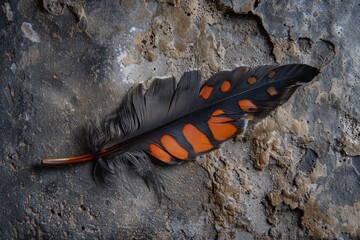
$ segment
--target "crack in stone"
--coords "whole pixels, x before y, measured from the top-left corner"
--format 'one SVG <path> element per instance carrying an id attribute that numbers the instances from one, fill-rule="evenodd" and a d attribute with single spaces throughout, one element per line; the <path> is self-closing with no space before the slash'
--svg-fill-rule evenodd
<path id="1" fill-rule="evenodd" d="M 256 12 L 252 11 L 258 6 L 261 1 L 260 0 L 256 0 L 253 5 L 253 9 L 251 9 L 246 13 L 239 13 L 234 11 L 234 5 L 232 1 L 231 2 L 231 7 L 224 4 L 218 1 L 211 1 L 216 7 L 219 11 L 223 11 L 225 13 L 230 14 L 236 16 L 245 17 L 251 20 L 252 20 L 256 21 L 258 28 L 259 32 L 263 35 L 270 48 L 271 56 L 275 62 L 278 62 L 275 53 L 274 54 L 275 45 L 271 37 L 271 36 L 267 30 L 264 25 L 263 20 L 260 15 L 256 14 Z"/>

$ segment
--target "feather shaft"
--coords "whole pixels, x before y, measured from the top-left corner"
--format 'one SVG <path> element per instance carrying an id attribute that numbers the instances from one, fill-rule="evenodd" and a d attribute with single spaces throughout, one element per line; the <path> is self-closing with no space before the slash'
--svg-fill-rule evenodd
<path id="1" fill-rule="evenodd" d="M 85 155 L 69 157 L 67 158 L 58 158 L 48 159 L 44 159 L 40 162 L 44 165 L 59 165 L 76 163 L 80 163 L 89 161 L 97 157 L 97 154 L 85 154 Z"/>

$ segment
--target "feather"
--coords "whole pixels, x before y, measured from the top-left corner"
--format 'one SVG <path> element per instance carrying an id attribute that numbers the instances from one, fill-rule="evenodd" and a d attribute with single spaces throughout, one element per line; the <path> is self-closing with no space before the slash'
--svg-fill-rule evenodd
<path id="1" fill-rule="evenodd" d="M 304 64 L 293 64 L 281 66 L 274 65 L 262 66 L 252 69 L 245 67 L 239 67 L 231 71 L 223 71 L 215 74 L 202 85 L 199 71 L 185 72 L 177 84 L 175 77 L 163 78 L 156 78 L 149 82 L 134 85 L 128 92 L 119 107 L 99 124 L 91 124 L 89 130 L 89 137 L 88 141 L 91 147 L 91 153 L 75 157 L 55 159 L 45 159 L 41 162 L 46 165 L 52 165 L 85 162 L 96 158 L 94 172 L 95 178 L 105 182 L 111 182 L 112 176 L 118 175 L 122 178 L 127 168 L 132 170 L 146 182 L 148 186 L 153 187 L 160 199 L 164 191 L 164 178 L 156 172 L 152 163 L 155 161 L 167 164 L 178 164 L 218 148 L 225 141 L 232 138 L 238 134 L 245 132 L 248 127 L 264 118 L 273 110 L 288 100 L 298 87 L 305 83 L 310 82 L 318 73 L 318 69 Z"/>

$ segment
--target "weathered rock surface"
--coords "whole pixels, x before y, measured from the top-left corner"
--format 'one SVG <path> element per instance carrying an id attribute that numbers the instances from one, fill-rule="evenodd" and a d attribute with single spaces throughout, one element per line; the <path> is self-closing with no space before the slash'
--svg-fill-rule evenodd
<path id="1" fill-rule="evenodd" d="M 146 238 L 163 239 L 282 239 L 302 238 L 325 239 L 360 239 L 360 66 L 360 47 L 359 42 L 360 4 L 355 1 L 296 1 L 222 0 L 218 1 L 192 0 L 133 1 L 127 0 L 92 1 L 48 0 L 2 0 L 0 4 L 0 134 L 0 179 L 0 235 L 2 239 L 142 239 Z M 242 65 L 253 66 L 267 64 L 304 62 L 320 68 L 322 72 L 313 83 L 299 90 L 288 102 L 245 134 L 227 143 L 221 150 L 205 155 L 196 161 L 174 167 L 158 167 L 159 172 L 169 177 L 168 192 L 169 198 L 159 205 L 153 191 L 149 191 L 142 181 L 129 173 L 129 181 L 133 182 L 135 196 L 128 191 L 103 189 L 92 181 L 92 164 L 86 164 L 53 168 L 42 168 L 37 165 L 42 157 L 58 157 L 76 155 L 86 152 L 83 128 L 88 122 L 108 113 L 118 105 L 122 97 L 133 83 L 144 81 L 154 76 L 174 75 L 178 77 L 187 70 L 200 68 L 205 77 L 217 71 Z"/>

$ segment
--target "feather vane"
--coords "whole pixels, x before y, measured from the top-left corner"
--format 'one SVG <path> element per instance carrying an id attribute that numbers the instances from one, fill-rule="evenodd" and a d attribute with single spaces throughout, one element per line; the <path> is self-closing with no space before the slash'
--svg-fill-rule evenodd
<path id="1" fill-rule="evenodd" d="M 264 118 L 277 107 L 287 101 L 299 86 L 312 80 L 318 73 L 318 69 L 304 64 L 292 64 L 280 66 L 276 65 L 261 66 L 254 69 L 246 67 L 239 67 L 231 71 L 223 71 L 215 74 L 202 85 L 199 71 L 185 72 L 177 84 L 175 77 L 163 78 L 156 78 L 149 82 L 134 85 L 128 92 L 119 107 L 102 121 L 99 126 L 92 124 L 89 131 L 89 142 L 92 152 L 81 156 L 55 159 L 45 159 L 41 162 L 46 165 L 52 165 L 85 162 L 96 158 L 96 165 L 94 171 L 96 178 L 106 182 L 114 175 L 123 174 L 125 165 L 131 169 L 155 189 L 157 195 L 161 198 L 164 188 L 163 177 L 156 172 L 152 163 L 156 161 L 168 164 L 178 164 L 218 148 L 220 144 L 240 133 L 245 132 L 248 127 Z"/>

